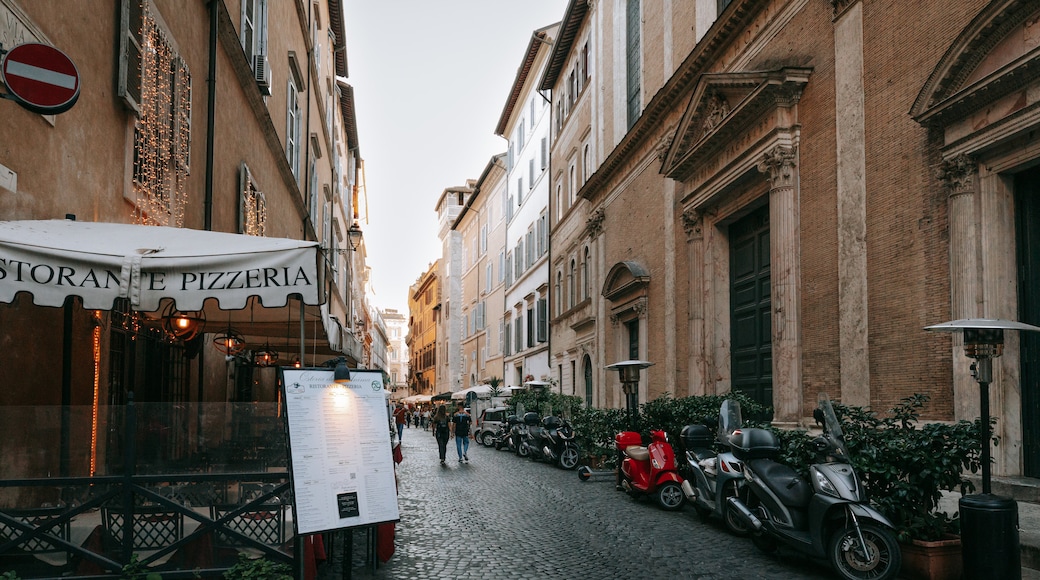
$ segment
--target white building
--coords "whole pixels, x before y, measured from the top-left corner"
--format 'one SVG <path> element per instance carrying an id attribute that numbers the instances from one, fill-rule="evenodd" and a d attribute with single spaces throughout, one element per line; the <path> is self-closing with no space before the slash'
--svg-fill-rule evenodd
<path id="1" fill-rule="evenodd" d="M 508 140 L 506 186 L 503 193 L 507 223 L 505 240 L 506 252 L 506 287 L 504 321 L 505 386 L 519 386 L 528 380 L 550 379 L 548 347 L 549 248 L 548 205 L 549 197 L 550 103 L 536 88 L 547 64 L 559 25 L 554 24 L 535 31 L 524 55 L 495 132 Z"/>
<path id="2" fill-rule="evenodd" d="M 408 328 L 407 316 L 394 309 L 380 309 L 380 315 L 385 325 L 388 341 L 386 358 L 387 362 L 386 370 L 389 376 L 390 383 L 389 388 L 394 394 L 394 398 L 403 398 L 415 393 L 408 392 L 407 382 L 409 366 L 409 357 L 406 339 Z"/>
<path id="3" fill-rule="evenodd" d="M 437 332 L 436 389 L 438 393 L 461 390 L 463 386 L 464 356 L 461 342 L 464 329 L 462 286 L 462 278 L 465 266 L 464 248 L 461 233 L 452 229 L 473 189 L 471 182 L 465 186 L 457 186 L 444 189 L 436 205 L 439 226 L 438 235 L 442 243 L 439 277 L 441 281 L 438 306 L 440 313 Z"/>

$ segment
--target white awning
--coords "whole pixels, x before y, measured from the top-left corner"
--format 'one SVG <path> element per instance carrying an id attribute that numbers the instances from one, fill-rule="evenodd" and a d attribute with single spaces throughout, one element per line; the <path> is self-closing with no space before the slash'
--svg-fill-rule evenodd
<path id="1" fill-rule="evenodd" d="M 147 312 L 159 310 L 161 301 L 173 300 L 181 311 L 202 310 L 206 299 L 214 298 L 222 310 L 244 309 L 254 296 L 266 307 L 285 307 L 290 296 L 299 295 L 305 304 L 316 305 L 322 301 L 318 276 L 318 246 L 315 242 L 156 226 L 64 220 L 0 221 L 0 301 L 11 303 L 19 292 L 31 294 L 35 305 L 60 307 L 68 296 L 79 296 L 85 309 L 110 310 L 116 298 L 127 298 L 132 309 Z"/>
<path id="2" fill-rule="evenodd" d="M 489 398 L 492 390 L 491 385 L 477 385 L 453 393 L 451 398 L 454 400 L 464 400 L 471 391 L 479 398 Z"/>

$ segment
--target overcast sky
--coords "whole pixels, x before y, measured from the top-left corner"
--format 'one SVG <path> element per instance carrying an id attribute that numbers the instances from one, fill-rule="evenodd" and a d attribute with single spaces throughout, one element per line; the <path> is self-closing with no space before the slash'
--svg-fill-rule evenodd
<path id="1" fill-rule="evenodd" d="M 365 162 L 369 224 L 362 222 L 374 295 L 369 297 L 373 305 L 406 313 L 408 288 L 440 254 L 435 203 L 444 189 L 479 177 L 490 157 L 507 149 L 507 141 L 493 134 L 533 31 L 562 20 L 567 0 L 345 0 L 349 82 L 354 90 L 360 152 Z"/>

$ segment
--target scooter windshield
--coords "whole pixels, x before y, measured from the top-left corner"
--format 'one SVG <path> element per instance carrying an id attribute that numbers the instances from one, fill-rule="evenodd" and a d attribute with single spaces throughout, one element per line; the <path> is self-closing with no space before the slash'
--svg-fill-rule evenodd
<path id="1" fill-rule="evenodd" d="M 730 436 L 742 426 L 742 418 L 740 405 L 738 401 L 733 399 L 727 399 L 722 402 L 720 409 L 718 439 L 721 443 L 728 443 Z"/>
<path id="2" fill-rule="evenodd" d="M 819 407 L 823 413 L 826 432 L 829 436 L 830 441 L 839 457 L 846 459 L 849 457 L 844 441 L 844 437 L 840 422 L 834 410 L 831 402 L 827 394 L 821 393 L 818 401 Z"/>

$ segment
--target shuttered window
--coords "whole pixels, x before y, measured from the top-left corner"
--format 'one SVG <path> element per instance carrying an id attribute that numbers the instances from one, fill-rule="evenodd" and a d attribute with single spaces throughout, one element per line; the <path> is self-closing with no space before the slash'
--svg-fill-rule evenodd
<path id="1" fill-rule="evenodd" d="M 626 90 L 627 98 L 628 128 L 632 127 L 639 116 L 641 111 L 641 73 L 640 4 L 641 0 L 627 0 L 626 21 L 626 73 L 627 85 Z"/>

